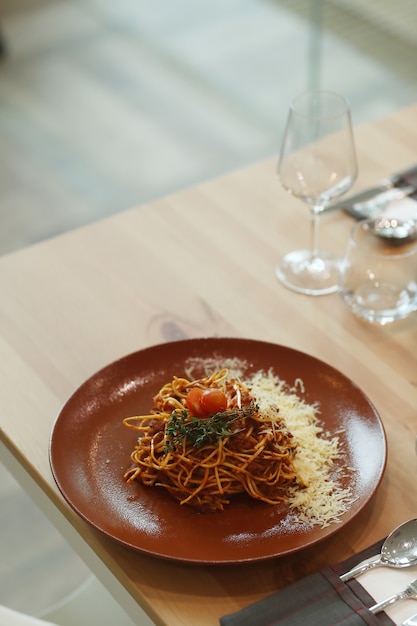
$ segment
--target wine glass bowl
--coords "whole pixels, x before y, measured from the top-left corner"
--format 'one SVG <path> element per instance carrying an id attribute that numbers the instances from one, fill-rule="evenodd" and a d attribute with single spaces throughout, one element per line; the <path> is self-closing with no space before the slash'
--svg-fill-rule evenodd
<path id="1" fill-rule="evenodd" d="M 344 194 L 352 187 L 357 175 L 357 165 L 349 105 L 341 95 L 327 91 L 314 90 L 302 93 L 291 102 L 281 147 L 278 168 L 278 173 L 282 186 L 294 196 L 305 202 L 309 206 L 312 224 L 310 248 L 288 253 L 276 269 L 277 278 L 287 287 L 295 291 L 310 295 L 318 295 L 330 293 L 338 290 L 340 258 L 318 247 L 318 222 L 320 214 L 330 202 Z"/>

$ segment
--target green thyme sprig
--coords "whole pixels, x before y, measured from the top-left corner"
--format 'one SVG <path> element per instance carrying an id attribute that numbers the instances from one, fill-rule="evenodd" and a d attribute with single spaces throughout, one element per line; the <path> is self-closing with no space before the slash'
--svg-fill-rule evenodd
<path id="1" fill-rule="evenodd" d="M 165 431 L 167 440 L 165 446 L 165 452 L 174 451 L 180 449 L 186 440 L 193 448 L 199 448 L 206 444 L 215 443 L 218 439 L 222 439 L 230 436 L 239 431 L 233 431 L 232 426 L 235 422 L 244 419 L 253 415 L 258 409 L 257 405 L 251 404 L 250 406 L 227 410 L 223 412 L 217 413 L 210 417 L 206 418 L 198 418 L 190 415 L 185 409 L 179 412 L 173 412 L 168 420 Z"/>

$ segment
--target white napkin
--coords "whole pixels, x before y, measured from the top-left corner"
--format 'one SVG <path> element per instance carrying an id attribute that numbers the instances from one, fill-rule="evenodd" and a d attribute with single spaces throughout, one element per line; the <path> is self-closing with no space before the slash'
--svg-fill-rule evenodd
<path id="1" fill-rule="evenodd" d="M 415 199 L 408 197 L 404 197 L 404 198 L 392 201 L 387 204 L 381 212 L 380 216 L 392 218 L 397 218 L 397 219 L 406 221 L 410 219 L 417 219 L 417 202 Z"/>
<path id="2" fill-rule="evenodd" d="M 416 566 L 400 569 L 392 568 L 383 566 L 368 571 L 357 577 L 357 581 L 362 585 L 375 600 L 375 603 L 382 601 L 406 588 L 411 581 L 417 578 L 417 564 Z M 386 614 L 399 626 L 401 625 L 403 621 L 417 613 L 417 601 L 408 599 L 400 602 L 385 610 Z"/>

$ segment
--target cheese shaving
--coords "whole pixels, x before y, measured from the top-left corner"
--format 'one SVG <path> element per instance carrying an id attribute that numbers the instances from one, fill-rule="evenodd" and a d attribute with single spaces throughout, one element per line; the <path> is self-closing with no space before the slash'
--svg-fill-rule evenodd
<path id="1" fill-rule="evenodd" d="M 340 484 L 341 474 L 335 468 L 335 461 L 342 458 L 341 444 L 338 436 L 325 433 L 318 418 L 319 408 L 317 404 L 307 404 L 295 393 L 305 389 L 299 378 L 292 389 L 288 389 L 286 382 L 282 381 L 270 370 L 266 373 L 260 370 L 246 382 L 262 411 L 268 412 L 270 406 L 275 405 L 297 444 L 297 449 L 294 464 L 297 474 L 306 487 L 302 488 L 292 487 L 289 492 L 289 506 L 296 522 L 324 526 L 339 520 L 340 515 L 346 512 L 353 499 L 351 488 L 342 488 Z"/>

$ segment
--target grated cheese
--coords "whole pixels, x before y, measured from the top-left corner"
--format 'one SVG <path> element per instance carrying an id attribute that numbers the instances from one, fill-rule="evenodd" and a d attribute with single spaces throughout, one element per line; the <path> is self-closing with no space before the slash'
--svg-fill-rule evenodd
<path id="1" fill-rule="evenodd" d="M 230 357 L 215 356 L 211 357 L 190 357 L 186 360 L 185 367 L 185 374 L 190 379 L 201 377 L 201 375 L 210 376 L 214 371 L 218 371 L 224 368 L 228 369 L 228 374 L 230 378 L 238 378 L 242 376 L 242 372 L 247 366 L 247 362 L 237 357 Z"/>
<path id="2" fill-rule="evenodd" d="M 332 436 L 324 432 L 318 419 L 319 409 L 318 405 L 308 405 L 296 394 L 296 390 L 304 390 L 303 382 L 298 378 L 293 388 L 288 389 L 286 383 L 275 376 L 273 372 L 258 371 L 249 380 L 245 381 L 261 410 L 266 412 L 271 405 L 279 406 L 279 414 L 292 434 L 297 445 L 297 449 L 294 464 L 298 476 L 306 484 L 305 488 L 291 488 L 289 495 L 289 506 L 296 522 L 324 526 L 339 520 L 340 515 L 344 513 L 352 502 L 352 488 L 342 488 L 340 484 L 340 470 L 338 475 L 334 467 L 334 461 L 341 458 L 341 446 L 339 438 L 336 434 Z"/>

